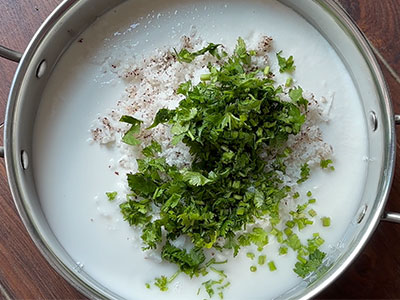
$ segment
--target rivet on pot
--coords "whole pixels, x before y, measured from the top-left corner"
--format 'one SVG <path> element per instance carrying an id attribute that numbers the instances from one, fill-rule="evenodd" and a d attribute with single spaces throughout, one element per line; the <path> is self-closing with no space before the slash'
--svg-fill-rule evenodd
<path id="1" fill-rule="evenodd" d="M 26 170 L 28 169 L 29 165 L 29 160 L 27 152 L 24 150 L 22 150 L 21 153 L 21 164 L 23 169 Z"/>
<path id="2" fill-rule="evenodd" d="M 367 211 L 368 206 L 367 205 L 363 205 L 360 210 L 360 214 L 359 212 L 357 219 L 357 224 L 360 224 L 364 218 Z"/>
<path id="3" fill-rule="evenodd" d="M 373 131 L 376 131 L 378 127 L 378 120 L 375 112 L 374 111 L 370 111 L 370 124 Z"/>
<path id="4" fill-rule="evenodd" d="M 36 73 L 36 77 L 40 79 L 45 73 L 47 68 L 47 64 L 46 60 L 42 60 L 38 66 Z"/>

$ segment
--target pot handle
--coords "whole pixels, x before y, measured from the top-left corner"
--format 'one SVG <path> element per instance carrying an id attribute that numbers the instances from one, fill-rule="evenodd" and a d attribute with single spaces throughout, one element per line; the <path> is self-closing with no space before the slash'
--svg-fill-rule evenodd
<path id="1" fill-rule="evenodd" d="M 7 59 L 18 63 L 21 59 L 22 55 L 22 53 L 16 51 L 0 45 L 0 57 L 2 57 Z"/>
<path id="2" fill-rule="evenodd" d="M 18 63 L 21 59 L 22 55 L 22 53 L 16 51 L 0 45 L 0 57 L 6 58 L 7 59 Z M 0 146 L 0 157 L 4 157 L 4 147 L 2 146 Z M 3 126 L 3 123 L 0 124 L 0 130 Z"/>
<path id="3" fill-rule="evenodd" d="M 381 220 L 384 221 L 395 223 L 399 223 L 400 225 L 400 213 L 390 212 L 384 212 L 383 216 L 382 216 Z M 396 125 L 400 125 L 400 115 L 394 115 L 395 126 Z"/>
<path id="4" fill-rule="evenodd" d="M 395 223 L 399 223 L 400 225 L 400 213 L 389 212 L 385 212 L 382 218 L 382 221 L 385 221 Z"/>

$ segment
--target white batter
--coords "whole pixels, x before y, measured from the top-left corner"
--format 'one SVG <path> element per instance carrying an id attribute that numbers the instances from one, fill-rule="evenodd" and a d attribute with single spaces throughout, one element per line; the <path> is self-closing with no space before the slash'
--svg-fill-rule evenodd
<path id="1" fill-rule="evenodd" d="M 248 39 L 258 32 L 274 37 L 274 52 L 284 50 L 284 56 L 294 55 L 296 67 L 293 76 L 304 90 L 312 91 L 318 100 L 321 96 L 334 97 L 330 124 L 323 129 L 324 139 L 335 148 L 335 172 L 315 170 L 311 178 L 303 186 L 303 191 L 311 190 L 318 201 L 314 208 L 320 216 L 330 216 L 333 224 L 328 228 L 313 226 L 305 229 L 302 234 L 306 236 L 318 231 L 326 242 L 321 249 L 329 253 L 329 247 L 338 243 L 359 206 L 367 165 L 362 159 L 368 155 L 366 127 L 360 100 L 349 74 L 335 52 L 320 34 L 303 19 L 290 9 L 274 1 L 168 1 L 130 1 L 105 15 L 86 31 L 62 58 L 53 73 L 44 94 L 38 114 L 34 134 L 33 164 L 38 192 L 47 220 L 61 243 L 75 260 L 83 264 L 84 270 L 109 289 L 123 297 L 131 299 L 204 299 L 207 295 L 203 289 L 199 296 L 196 292 L 205 278 L 190 280 L 184 275 L 178 277 L 167 292 L 161 292 L 156 288 L 147 289 L 144 284 L 161 275 L 173 275 L 177 266 L 144 258 L 140 247 L 135 246 L 134 233 L 122 219 L 118 208 L 107 202 L 104 192 L 119 190 L 121 178 L 109 170 L 110 159 L 119 160 L 118 153 L 115 149 L 88 144 L 90 124 L 98 114 L 113 106 L 125 89 L 125 83 L 112 70 L 111 64 L 122 66 L 134 60 L 133 56 L 151 53 L 157 47 L 171 47 L 177 44 L 180 36 L 189 33 L 193 24 L 205 41 L 233 46 L 238 36 Z M 245 250 L 227 265 L 221 266 L 226 272 L 232 285 L 225 290 L 225 299 L 271 299 L 302 282 L 292 270 L 296 261 L 295 252 L 280 258 L 276 253 L 279 245 L 271 243 L 266 251 L 268 260 L 274 260 L 278 270 L 271 273 L 266 266 L 253 273 L 248 268 L 255 263 L 247 259 Z M 272 59 L 272 71 L 284 80 L 286 75 L 279 75 L 276 61 Z"/>

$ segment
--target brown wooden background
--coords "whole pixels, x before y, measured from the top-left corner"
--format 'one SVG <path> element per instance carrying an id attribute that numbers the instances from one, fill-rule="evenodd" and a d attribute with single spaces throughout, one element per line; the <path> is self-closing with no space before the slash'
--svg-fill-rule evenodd
<path id="1" fill-rule="evenodd" d="M 17 214 L 8 186 L 3 160 L 0 158 L 0 298 L 23 299 L 80 299 L 84 298 L 55 272 L 41 256 L 30 239 Z M 367 246 L 357 260 L 341 277 L 317 297 L 325 299 L 400 299 L 400 224 L 381 223 Z M 400 0 L 339 0 L 395 72 L 400 73 Z M 62 0 L 0 0 L 0 44 L 23 51 L 36 30 L 48 15 Z M 6 101 L 16 64 L 0 58 L 0 121 L 3 121 Z M 400 85 L 382 63 L 381 65 L 391 92 L 395 112 L 400 113 Z M 387 209 L 400 212 L 400 170 L 396 173 Z M 400 162 L 400 154 L 399 143 L 397 143 L 397 169 Z"/>

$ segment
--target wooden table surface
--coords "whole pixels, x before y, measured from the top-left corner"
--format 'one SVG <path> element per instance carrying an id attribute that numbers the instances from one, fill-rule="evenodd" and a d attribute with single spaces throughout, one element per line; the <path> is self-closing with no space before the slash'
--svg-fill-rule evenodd
<path id="1" fill-rule="evenodd" d="M 0 298 L 23 299 L 80 299 L 84 298 L 52 269 L 33 244 L 17 214 L 7 182 L 4 162 L 0 158 Z M 321 299 L 400 299 L 400 224 L 381 223 L 363 252 L 341 277 L 317 297 Z M 400 75 L 400 0 L 339 0 L 364 32 L 373 45 L 381 54 L 380 63 L 390 90 L 395 112 L 400 113 L 400 81 L 389 69 Z M 62 0 L 0 0 L 0 44 L 17 50 L 23 51 L 36 30 L 43 21 Z M 4 112 L 8 93 L 16 67 L 15 63 L 0 59 L 0 121 L 4 121 Z M 400 212 L 400 172 L 396 172 L 387 209 Z M 397 168 L 400 162 L 399 142 L 397 144 Z"/>

